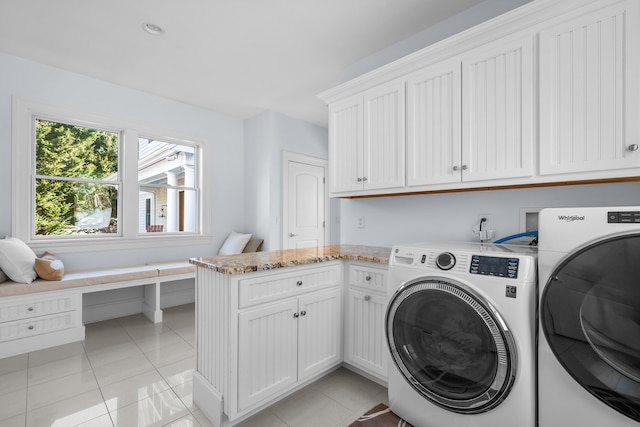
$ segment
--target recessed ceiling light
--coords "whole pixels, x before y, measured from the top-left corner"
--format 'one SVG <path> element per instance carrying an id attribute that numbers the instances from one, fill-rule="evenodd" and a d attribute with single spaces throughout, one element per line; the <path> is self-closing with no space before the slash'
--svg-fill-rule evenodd
<path id="1" fill-rule="evenodd" d="M 164 32 L 163 31 L 161 27 L 155 24 L 151 23 L 142 23 L 142 28 L 148 33 L 152 35 L 160 35 Z"/>

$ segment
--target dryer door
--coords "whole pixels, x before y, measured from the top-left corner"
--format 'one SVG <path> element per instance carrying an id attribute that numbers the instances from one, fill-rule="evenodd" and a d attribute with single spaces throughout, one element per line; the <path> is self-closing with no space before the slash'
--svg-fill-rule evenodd
<path id="1" fill-rule="evenodd" d="M 454 412 L 471 414 L 488 411 L 501 403 L 510 391 L 516 375 L 517 360 L 514 340 L 503 319 L 491 305 L 467 286 L 453 280 L 434 277 L 428 277 L 412 281 L 401 287 L 392 298 L 387 311 L 386 324 L 387 339 L 393 361 L 415 390 L 439 406 Z"/>
<path id="2" fill-rule="evenodd" d="M 640 233 L 603 240 L 572 253 L 556 267 L 545 286 L 540 305 L 541 326 L 551 350 L 566 370 L 577 382 L 594 396 L 614 409 L 635 420 L 640 422 Z"/>

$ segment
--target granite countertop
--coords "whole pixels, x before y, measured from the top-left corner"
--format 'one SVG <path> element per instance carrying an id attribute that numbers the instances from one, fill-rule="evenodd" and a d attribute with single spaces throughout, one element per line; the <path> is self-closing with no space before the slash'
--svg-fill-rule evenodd
<path id="1" fill-rule="evenodd" d="M 388 264 L 391 248 L 354 245 L 333 245 L 315 248 L 293 249 L 219 256 L 191 258 L 189 262 L 199 267 L 211 269 L 224 274 L 239 274 L 272 269 L 337 260 L 350 260 L 363 261 L 384 264 Z"/>

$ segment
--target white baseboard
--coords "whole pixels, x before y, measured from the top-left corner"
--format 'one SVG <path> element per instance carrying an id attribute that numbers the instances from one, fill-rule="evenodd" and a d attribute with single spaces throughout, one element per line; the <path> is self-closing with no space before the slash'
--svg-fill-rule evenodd
<path id="1" fill-rule="evenodd" d="M 85 324 L 112 319 L 131 315 L 141 313 L 143 312 L 142 308 L 145 298 L 139 297 L 127 300 L 111 301 L 97 304 L 83 305 L 83 323 Z"/>
<path id="2" fill-rule="evenodd" d="M 193 289 L 191 290 L 184 290 L 177 292 L 172 292 L 165 294 L 161 294 L 161 308 L 165 308 L 188 304 L 195 302 L 195 293 Z"/>
<path id="3" fill-rule="evenodd" d="M 212 424 L 217 427 L 222 427 L 230 424 L 224 413 L 223 398 L 222 394 L 213 387 L 197 370 L 193 375 L 193 402 L 197 405 Z"/>
<path id="4" fill-rule="evenodd" d="M 139 290 L 136 294 L 129 292 L 123 292 L 123 290 L 114 290 L 84 295 L 83 310 L 83 323 L 85 324 L 127 316 L 136 314 L 143 313 L 149 317 L 149 313 L 153 313 L 153 309 L 144 306 L 144 298 Z M 161 290 L 161 308 L 165 308 L 187 304 L 195 302 L 195 289 L 192 281 L 191 286 L 180 286 L 168 287 L 163 293 Z M 152 314 L 151 320 L 161 321 L 161 318 Z"/>

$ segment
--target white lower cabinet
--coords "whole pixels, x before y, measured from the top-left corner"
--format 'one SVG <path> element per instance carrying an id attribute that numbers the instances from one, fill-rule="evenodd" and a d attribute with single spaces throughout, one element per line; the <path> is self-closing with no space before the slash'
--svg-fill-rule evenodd
<path id="1" fill-rule="evenodd" d="M 238 377 L 238 410 L 243 410 L 287 388 L 297 381 L 297 319 L 293 317 L 298 311 L 298 300 L 289 300 L 283 302 L 240 313 L 238 321 L 239 326 Z"/>
<path id="2" fill-rule="evenodd" d="M 387 301 L 386 292 L 386 270 L 366 263 L 349 264 L 349 286 L 347 296 L 347 309 L 345 329 L 345 362 L 359 369 L 384 381 L 387 379 L 387 348 L 384 325 Z"/>
<path id="3" fill-rule="evenodd" d="M 298 298 L 293 298 L 273 304 L 240 312 L 238 316 L 239 331 L 238 372 L 238 410 L 242 411 L 261 401 L 278 394 L 296 383 L 335 365 L 342 360 L 342 319 L 341 288 L 335 287 L 331 289 L 311 293 Z"/>
<path id="4" fill-rule="evenodd" d="M 238 274 L 225 274 L 201 267 L 197 268 L 196 291 L 196 366 L 193 398 L 213 424 L 223 426 L 235 424 L 343 363 L 343 261 L 326 262 Z"/>
<path id="5" fill-rule="evenodd" d="M 384 329 L 387 269 L 385 265 L 368 262 L 338 260 L 271 270 L 229 275 L 198 267 L 196 284 L 196 369 L 193 380 L 193 400 L 215 425 L 226 426 L 236 424 L 344 363 L 385 384 L 387 376 L 387 350 Z M 348 299 L 347 308 L 343 302 L 344 294 Z"/>
<path id="6" fill-rule="evenodd" d="M 84 336 L 84 328 L 81 317 L 82 297 L 80 293 L 56 293 L 51 294 L 29 295 L 18 297 L 12 297 L 6 301 L 0 303 L 0 358 L 7 357 L 56 345 L 82 340 Z"/>

